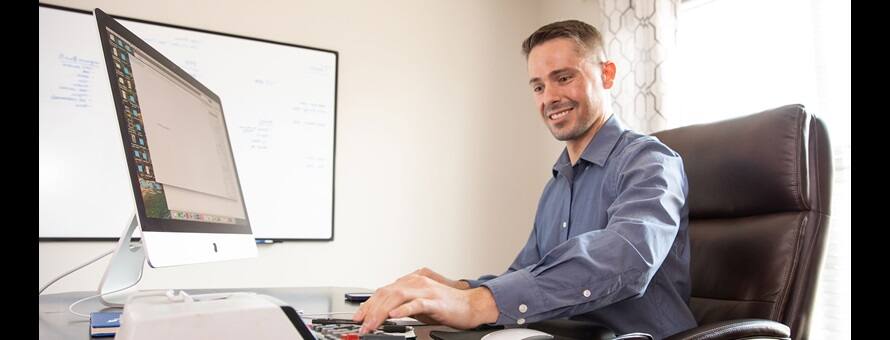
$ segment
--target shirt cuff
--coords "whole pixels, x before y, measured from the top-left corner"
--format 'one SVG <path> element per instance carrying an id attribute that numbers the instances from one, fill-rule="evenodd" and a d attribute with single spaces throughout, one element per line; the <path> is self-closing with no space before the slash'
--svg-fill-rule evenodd
<path id="1" fill-rule="evenodd" d="M 472 288 L 478 288 L 484 283 L 488 281 L 497 277 L 496 275 L 484 275 L 476 279 L 462 279 L 459 281 L 464 281 L 468 283 L 471 289 Z"/>
<path id="2" fill-rule="evenodd" d="M 499 325 L 522 325 L 529 321 L 529 316 L 545 312 L 544 307 L 544 299 L 533 279 L 532 275 L 527 271 L 523 269 L 512 272 L 482 283 L 482 285 L 488 288 L 494 297 L 500 315 L 495 323 Z"/>

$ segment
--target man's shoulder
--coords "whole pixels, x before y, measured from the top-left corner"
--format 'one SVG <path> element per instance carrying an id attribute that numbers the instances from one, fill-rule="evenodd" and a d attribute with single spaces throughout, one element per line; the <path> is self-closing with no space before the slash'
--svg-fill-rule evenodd
<path id="1" fill-rule="evenodd" d="M 654 136 L 628 131 L 619 143 L 621 148 L 617 150 L 611 173 L 620 177 L 627 174 L 635 174 L 639 178 L 654 177 L 667 177 L 681 179 L 685 188 L 686 179 L 684 163 L 680 154 L 672 149 Z"/>
<path id="2" fill-rule="evenodd" d="M 631 130 L 626 130 L 622 137 L 616 145 L 616 156 L 623 159 L 649 156 L 658 158 L 671 157 L 680 157 L 679 153 L 674 150 L 662 142 L 655 136 L 644 134 Z"/>

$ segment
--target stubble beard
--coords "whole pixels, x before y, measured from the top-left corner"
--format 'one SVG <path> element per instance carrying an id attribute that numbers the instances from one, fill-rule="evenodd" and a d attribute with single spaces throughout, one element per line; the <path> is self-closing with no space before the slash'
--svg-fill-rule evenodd
<path id="1" fill-rule="evenodd" d="M 578 110 L 581 106 L 578 102 L 570 99 L 568 100 L 556 103 L 553 103 L 544 108 L 544 112 L 550 112 L 561 111 L 562 109 L 571 108 L 575 126 L 568 130 L 563 130 L 552 124 L 548 121 L 547 126 L 556 140 L 563 141 L 573 140 L 582 136 L 593 126 L 591 116 L 590 114 L 584 116 L 580 115 Z M 573 123 L 567 120 L 562 123 L 564 125 Z M 549 121 L 549 115 L 545 115 L 544 119 Z"/>
<path id="2" fill-rule="evenodd" d="M 552 134 L 556 140 L 564 142 L 577 139 L 584 135 L 593 125 L 589 115 L 584 118 L 582 118 L 576 114 L 575 126 L 568 130 L 562 130 L 553 125 L 549 125 Z M 572 113 L 577 114 L 577 111 Z"/>

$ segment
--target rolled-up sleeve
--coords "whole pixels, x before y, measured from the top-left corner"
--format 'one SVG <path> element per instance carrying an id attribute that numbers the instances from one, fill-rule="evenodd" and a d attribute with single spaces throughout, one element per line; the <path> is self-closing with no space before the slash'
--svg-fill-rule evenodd
<path id="1" fill-rule="evenodd" d="M 608 222 L 604 228 L 583 233 L 565 241 L 531 263 L 525 262 L 533 257 L 518 258 L 507 272 L 497 277 L 482 277 L 474 283 L 491 289 L 500 313 L 497 324 L 518 324 L 581 314 L 627 299 L 641 296 L 668 254 L 680 227 L 687 191 L 687 186 L 681 158 L 676 153 L 652 139 L 641 139 L 627 146 L 621 156 L 612 159 L 620 164 L 606 178 L 608 185 L 604 189 L 613 191 L 616 199 L 607 206 Z M 530 247 L 528 243 L 519 257 Z M 529 241 L 533 242 L 534 230 Z"/>

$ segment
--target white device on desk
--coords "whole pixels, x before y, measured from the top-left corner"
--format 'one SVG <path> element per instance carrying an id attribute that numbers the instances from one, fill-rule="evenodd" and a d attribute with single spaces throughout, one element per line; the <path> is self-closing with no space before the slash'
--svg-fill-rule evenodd
<path id="1" fill-rule="evenodd" d="M 251 293 L 222 293 L 198 295 L 193 297 L 181 292 L 177 295 L 169 292 L 145 292 L 132 295 L 127 301 L 120 322 L 121 326 L 116 335 L 116 340 L 144 340 L 213 339 L 218 340 L 239 339 L 294 339 L 315 340 L 314 336 L 295 310 L 282 301 L 270 296 Z"/>
<path id="2" fill-rule="evenodd" d="M 141 279 L 145 258 L 151 267 L 159 267 L 256 257 L 257 251 L 239 181 L 220 98 L 213 92 L 106 13 L 94 9 L 105 67 L 100 70 L 107 72 L 122 143 L 122 150 L 128 169 L 136 211 L 128 226 L 124 231 L 99 287 L 101 301 L 108 306 L 121 306 L 126 299 L 128 288 L 133 286 Z M 141 242 L 130 242 L 137 227 L 141 228 Z"/>
<path id="3" fill-rule="evenodd" d="M 545 332 L 526 328 L 512 328 L 495 331 L 487 334 L 480 340 L 547 340 L 552 339 L 555 337 Z"/>

